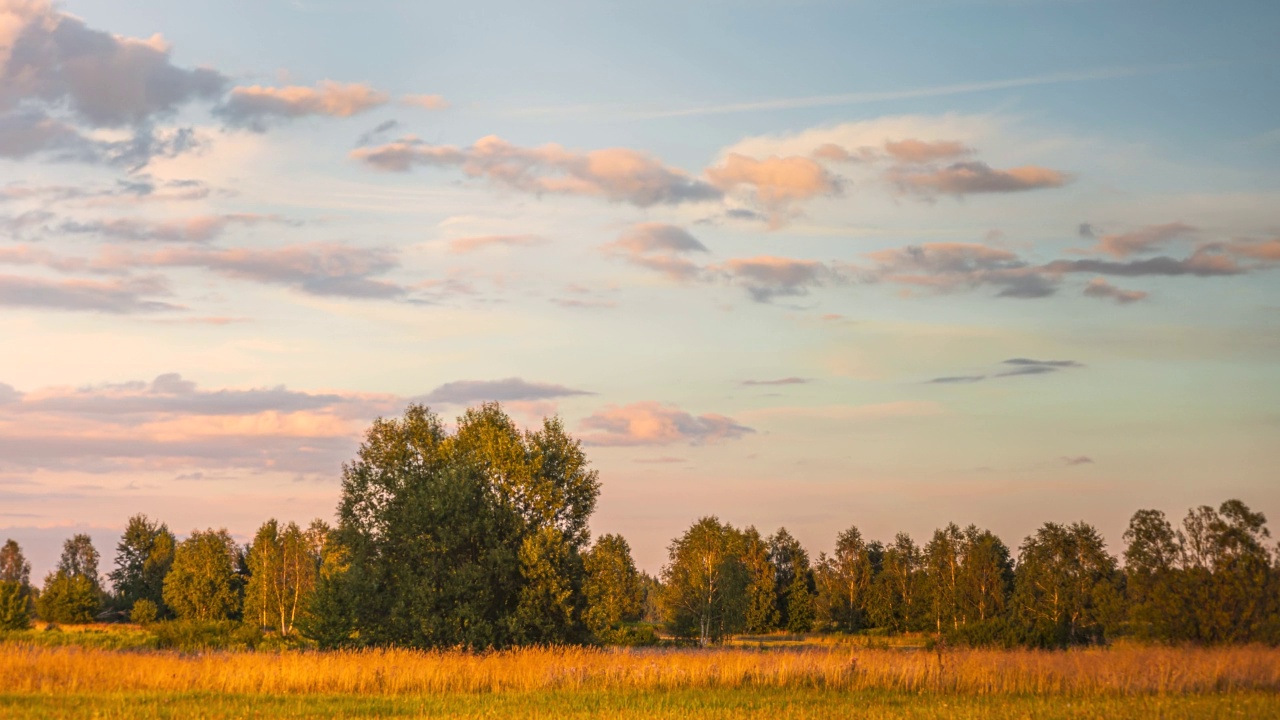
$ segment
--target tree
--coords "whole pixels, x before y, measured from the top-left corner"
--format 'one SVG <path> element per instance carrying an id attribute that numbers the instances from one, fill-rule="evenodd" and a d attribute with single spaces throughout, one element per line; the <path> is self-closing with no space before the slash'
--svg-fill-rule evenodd
<path id="1" fill-rule="evenodd" d="M 207 621 L 231 619 L 240 613 L 242 604 L 242 581 L 236 570 L 239 549 L 226 530 L 195 531 L 177 546 L 172 565 L 163 585 L 163 600 L 180 618 Z"/>
<path id="2" fill-rule="evenodd" d="M 838 535 L 834 553 L 831 557 L 822 557 L 818 565 L 819 603 L 820 614 L 832 627 L 847 632 L 853 632 L 865 626 L 867 598 L 873 578 L 872 558 L 869 549 L 858 528 L 852 526 Z"/>
<path id="3" fill-rule="evenodd" d="M 699 645 L 706 647 L 743 627 L 746 605 L 747 572 L 740 557 L 740 534 L 727 524 L 722 524 L 716 517 L 705 517 L 696 522 L 669 546 L 669 563 L 662 570 L 664 589 L 663 603 L 669 626 L 676 635 L 696 638 Z"/>
<path id="4" fill-rule="evenodd" d="M 5 544 L 0 549 L 0 582 L 11 582 L 29 586 L 30 582 L 30 563 L 25 559 L 20 546 L 14 539 L 7 539 Z"/>
<path id="5" fill-rule="evenodd" d="M 961 624 L 962 614 L 960 595 L 965 538 L 959 527 L 952 522 L 946 528 L 938 529 L 924 549 L 923 566 L 924 580 L 930 603 L 930 616 L 935 632 L 942 633 L 945 627 L 953 630 Z"/>
<path id="6" fill-rule="evenodd" d="M 1265 515 L 1252 511 L 1240 500 L 1227 500 L 1216 510 L 1206 505 L 1192 510 L 1183 522 L 1185 577 L 1182 584 L 1193 625 L 1187 632 L 1193 639 L 1208 642 L 1236 642 L 1259 639 L 1269 632 L 1280 609 L 1280 588 L 1273 570 L 1271 553 L 1265 542 L 1270 538 Z"/>
<path id="7" fill-rule="evenodd" d="M 919 626 L 925 609 L 921 599 L 921 572 L 922 558 L 919 548 L 907 533 L 897 533 L 894 544 L 884 549 L 881 560 L 881 571 L 877 573 L 870 600 L 869 613 L 876 624 L 896 632 L 914 629 Z"/>
<path id="8" fill-rule="evenodd" d="M 748 527 L 742 534 L 742 551 L 741 560 L 747 573 L 746 606 L 744 621 L 744 631 L 751 633 L 767 633 L 776 630 L 779 624 L 778 602 L 776 588 L 778 570 L 770 558 L 769 546 L 755 527 Z"/>
<path id="9" fill-rule="evenodd" d="M 1140 637 L 1171 641 L 1186 635 L 1185 619 L 1187 615 L 1181 584 L 1189 577 L 1181 569 L 1184 541 L 1183 537 L 1175 531 L 1163 513 L 1157 510 L 1139 510 L 1132 517 L 1123 538 L 1127 545 L 1124 555 L 1125 564 L 1126 590 L 1130 603 L 1130 619 L 1132 631 Z"/>
<path id="10" fill-rule="evenodd" d="M 496 403 L 469 410 L 459 420 L 457 433 L 449 436 L 439 418 L 421 405 L 411 405 L 401 419 L 377 420 L 367 434 L 356 460 L 344 467 L 338 531 L 333 538 L 343 549 L 347 569 L 321 584 L 324 593 L 346 594 L 319 598 L 321 604 L 349 609 L 352 626 L 345 637 L 363 644 L 404 644 L 426 647 L 463 645 L 476 648 L 501 647 L 517 642 L 577 642 L 584 637 L 582 621 L 584 569 L 581 554 L 589 540 L 586 526 L 599 491 L 598 476 L 589 466 L 579 442 L 567 436 L 559 419 L 546 419 L 538 430 L 521 433 Z"/>
<path id="11" fill-rule="evenodd" d="M 130 518 L 117 548 L 114 570 L 109 573 L 114 592 L 114 605 L 123 610 L 130 610 L 137 601 L 145 599 L 155 604 L 158 614 L 167 611 L 163 603 L 163 584 L 172 564 L 176 545 L 176 538 L 166 525 L 150 520 L 146 515 L 140 514 Z"/>
<path id="12" fill-rule="evenodd" d="M 609 535 L 601 536 L 583 558 L 586 578 L 583 589 L 586 602 L 586 609 L 583 616 L 589 630 L 599 638 L 626 622 L 633 622 L 640 619 L 643 610 L 644 590 L 627 541 L 621 535 Z"/>
<path id="13" fill-rule="evenodd" d="M 319 528 L 314 526 L 313 536 L 310 540 L 297 524 L 291 522 L 281 531 L 277 520 L 271 519 L 262 525 L 255 535 L 246 559 L 250 574 L 245 593 L 245 619 L 255 623 L 262 628 L 275 630 L 284 636 L 290 635 L 300 615 L 306 608 L 316 587 L 320 558 L 315 546 Z"/>
<path id="14" fill-rule="evenodd" d="M 30 563 L 26 560 L 18 543 L 9 538 L 0 549 L 0 631 L 25 629 L 29 627 L 32 609 L 31 590 L 29 579 L 30 571 Z"/>
<path id="15" fill-rule="evenodd" d="M 59 623 L 87 623 L 94 619 L 102 603 L 103 596 L 98 573 L 99 556 L 88 534 L 77 534 L 64 543 L 63 551 L 55 571 L 46 577 L 44 587 L 37 600 L 37 610 L 44 620 Z"/>
<path id="16" fill-rule="evenodd" d="M 976 526 L 971 525 L 964 530 L 963 552 L 959 586 L 957 592 L 960 605 L 966 622 L 984 622 L 1003 615 L 1008 607 L 1008 598 L 1014 582 L 1014 566 L 1010 550 L 1000 538 L 988 530 L 979 531 Z"/>
<path id="17" fill-rule="evenodd" d="M 813 597 L 815 588 L 808 555 L 800 543 L 784 528 L 780 528 L 769 540 L 769 558 L 775 569 L 775 593 L 780 625 L 792 632 L 806 632 L 812 628 L 814 617 Z"/>
<path id="18" fill-rule="evenodd" d="M 1104 618 L 1109 598 L 1114 592 L 1116 561 L 1106 551 L 1105 544 L 1096 529 L 1080 521 L 1070 527 L 1048 522 L 1024 541 L 1016 570 L 1014 598 L 1019 614 L 1030 627 L 1033 644 L 1061 645 L 1100 642 L 1104 639 Z"/>

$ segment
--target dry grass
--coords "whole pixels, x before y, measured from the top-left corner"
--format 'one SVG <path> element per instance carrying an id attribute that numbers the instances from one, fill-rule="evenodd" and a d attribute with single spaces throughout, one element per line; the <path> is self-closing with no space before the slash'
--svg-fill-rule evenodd
<path id="1" fill-rule="evenodd" d="M 384 650 L 360 652 L 212 653 L 190 656 L 167 652 L 132 652 L 9 644 L 0 645 L 0 687 L 8 694 L 135 693 L 203 693 L 253 695 L 353 694 L 378 696 L 582 691 L 639 692 L 696 689 L 802 689 L 976 695 L 1154 695 L 1253 692 L 1280 694 L 1280 650 L 1257 647 L 1179 649 L 1130 647 L 1059 652 L 977 650 L 942 652 L 855 649 L 840 647 L 804 650 L 599 650 L 580 648 L 539 648 L 481 654 Z"/>

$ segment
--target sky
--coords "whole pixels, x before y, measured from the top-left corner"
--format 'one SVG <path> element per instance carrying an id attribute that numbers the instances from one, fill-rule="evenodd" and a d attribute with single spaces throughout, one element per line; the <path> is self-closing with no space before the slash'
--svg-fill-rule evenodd
<path id="1" fill-rule="evenodd" d="M 18 538 L 42 578 L 70 533 L 89 532 L 104 555 L 104 572 L 127 517 L 142 511 L 177 531 L 224 526 L 245 540 L 263 520 L 333 519 L 342 473 L 370 422 L 419 401 L 449 419 L 478 402 L 497 400 L 524 426 L 558 414 L 584 446 L 603 483 L 592 532 L 624 534 L 641 568 L 658 571 L 670 540 L 705 514 L 767 533 L 784 525 L 816 555 L 850 524 L 883 541 L 904 530 L 921 542 L 947 522 L 991 528 L 1013 547 L 1045 521 L 1093 523 L 1118 555 L 1128 518 L 1139 508 L 1160 508 L 1176 521 L 1191 507 L 1238 498 L 1274 519 L 1280 515 L 1280 4 L 1127 0 L 720 0 L 439 2 L 295 0 L 0 0 L 0 537 Z"/>

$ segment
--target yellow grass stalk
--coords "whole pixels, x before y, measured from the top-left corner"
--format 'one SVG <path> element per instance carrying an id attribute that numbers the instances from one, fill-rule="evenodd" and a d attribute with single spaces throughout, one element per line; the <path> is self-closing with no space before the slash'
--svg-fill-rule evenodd
<path id="1" fill-rule="evenodd" d="M 179 654 L 171 652 L 134 652 L 8 644 L 0 646 L 0 688 L 9 693 L 194 692 L 265 694 L 367 694 L 390 695 L 548 691 L 553 690 L 661 690 L 691 688 L 821 687 L 826 689 L 969 694 L 1176 694 L 1245 691 L 1280 692 L 1280 650 L 1258 647 L 1206 648 L 1129 647 L 1051 652 L 1020 650 L 955 650 L 943 652 L 830 648 L 791 651 L 534 648 L 480 654 L 399 650 L 320 652 Z"/>

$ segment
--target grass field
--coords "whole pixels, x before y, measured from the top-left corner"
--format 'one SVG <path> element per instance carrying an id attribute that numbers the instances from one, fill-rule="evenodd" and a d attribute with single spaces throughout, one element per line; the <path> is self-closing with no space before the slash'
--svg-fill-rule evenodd
<path id="1" fill-rule="evenodd" d="M 714 650 L 603 650 L 580 648 L 537 648 L 482 654 L 388 650 L 359 652 L 216 652 L 189 654 L 141 649 L 109 649 L 101 637 L 91 647 L 10 641 L 0 644 L 0 718 L 466 717 L 567 718 L 596 716 L 647 718 L 1018 718 L 1087 717 L 1108 718 L 1189 717 L 1280 718 L 1280 650 L 1259 647 L 1174 649 L 1132 646 L 1055 652 L 976 650 L 933 651 L 858 647 L 847 644 L 759 649 L 751 644 Z"/>

